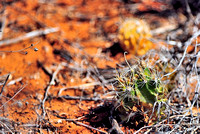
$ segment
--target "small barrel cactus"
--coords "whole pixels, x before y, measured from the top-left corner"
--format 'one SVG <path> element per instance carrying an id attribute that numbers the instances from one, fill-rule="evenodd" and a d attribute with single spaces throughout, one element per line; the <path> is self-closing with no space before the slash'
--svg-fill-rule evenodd
<path id="1" fill-rule="evenodd" d="M 154 102 L 162 98 L 163 98 L 165 87 L 164 89 L 164 85 L 162 85 L 161 81 L 159 78 L 156 70 L 148 67 L 145 63 L 144 61 L 139 61 L 141 62 L 132 67 L 124 70 L 121 74 L 120 72 L 117 78 L 117 85 L 116 83 L 118 94 L 120 99 L 124 98 L 126 95 L 123 94 L 128 94 L 130 95 L 132 99 L 139 99 L 141 102 L 154 104 Z"/>
<path id="2" fill-rule="evenodd" d="M 128 19 L 124 21 L 121 25 L 119 29 L 119 36 L 118 34 L 120 44 L 124 50 L 125 50 L 131 53 L 131 54 L 138 55 L 144 55 L 148 50 L 152 49 L 153 45 L 153 44 L 149 39 L 152 37 L 149 26 L 148 25 L 145 21 L 139 19 L 133 18 L 135 19 Z"/>
<path id="3" fill-rule="evenodd" d="M 115 106 L 121 114 L 121 117 L 120 115 L 122 121 L 127 121 L 127 117 L 129 116 L 129 114 L 127 114 L 132 112 L 134 107 L 138 105 L 140 102 L 143 103 L 143 106 L 147 105 L 145 106 L 151 107 L 157 101 L 165 101 L 166 99 L 167 91 L 166 87 L 162 84 L 162 81 L 159 76 L 158 71 L 155 67 L 150 67 L 142 60 L 135 62 L 135 65 L 131 67 L 128 63 L 129 67 L 130 68 L 126 68 L 120 71 L 119 69 L 118 74 L 116 81 L 114 85 L 116 88 L 117 94 L 116 98 L 118 102 L 119 103 Z"/>

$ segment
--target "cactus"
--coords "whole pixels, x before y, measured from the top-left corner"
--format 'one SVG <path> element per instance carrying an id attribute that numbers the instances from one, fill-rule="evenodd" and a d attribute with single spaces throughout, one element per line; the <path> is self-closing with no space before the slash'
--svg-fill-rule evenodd
<path id="1" fill-rule="evenodd" d="M 118 76 L 116 78 L 115 86 L 117 91 L 117 95 L 116 97 L 118 101 L 118 103 L 116 107 L 120 113 L 120 117 L 122 121 L 126 121 L 129 114 L 127 114 L 133 112 L 133 107 L 137 106 L 139 102 L 141 102 L 147 106 L 150 107 L 157 101 L 165 101 L 166 99 L 167 90 L 165 86 L 162 84 L 162 80 L 159 78 L 158 74 L 158 70 L 156 70 L 156 67 L 150 67 L 142 60 L 140 60 L 131 67 L 128 63 L 129 67 L 120 72 L 118 72 Z"/>
<path id="2" fill-rule="evenodd" d="M 122 72 L 120 75 L 120 72 L 117 78 L 117 87 L 119 98 L 123 98 L 123 94 L 129 92 L 133 99 L 134 98 L 138 98 L 141 102 L 154 104 L 154 102 L 162 98 L 163 93 L 165 88 L 164 87 L 161 82 L 161 81 L 158 77 L 157 71 L 144 65 L 144 61 L 143 63 L 138 64 L 133 67 L 126 70 L 127 71 L 126 73 Z"/>
<path id="3" fill-rule="evenodd" d="M 121 25 L 119 31 L 119 36 L 118 34 L 120 44 L 121 46 L 124 50 L 129 52 L 135 55 L 143 55 L 150 49 L 152 49 L 153 45 L 153 43 L 148 39 L 152 37 L 152 36 L 150 32 L 150 29 L 148 25 L 145 21 L 139 19 L 133 18 L 135 19 L 126 19 Z"/>

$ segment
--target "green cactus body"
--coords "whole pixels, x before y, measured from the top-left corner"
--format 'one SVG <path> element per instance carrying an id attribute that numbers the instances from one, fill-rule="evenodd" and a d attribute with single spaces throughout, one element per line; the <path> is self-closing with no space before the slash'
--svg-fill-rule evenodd
<path id="1" fill-rule="evenodd" d="M 118 78 L 118 83 L 117 85 L 119 93 L 117 98 L 121 101 L 119 102 L 123 101 L 123 105 L 126 105 L 123 107 L 129 107 L 130 110 L 134 105 L 134 103 L 138 100 L 141 102 L 151 104 L 153 105 L 155 102 L 160 100 L 160 99 L 164 100 L 165 95 L 164 94 L 164 88 L 159 79 L 154 76 L 156 76 L 155 71 L 147 67 L 145 67 L 138 65 L 139 68 L 131 68 L 130 71 L 125 74 L 121 74 Z"/>

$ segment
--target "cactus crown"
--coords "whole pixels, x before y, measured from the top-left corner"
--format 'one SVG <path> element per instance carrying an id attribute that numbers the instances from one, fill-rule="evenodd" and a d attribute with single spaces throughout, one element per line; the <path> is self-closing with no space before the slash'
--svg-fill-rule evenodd
<path id="1" fill-rule="evenodd" d="M 119 36 L 118 34 L 120 44 L 123 49 L 135 55 L 143 55 L 150 49 L 152 49 L 153 45 L 153 43 L 148 39 L 152 37 L 149 26 L 148 25 L 146 22 L 140 19 L 132 18 L 133 19 L 128 18 L 130 19 L 126 19 L 121 25 L 119 29 Z"/>

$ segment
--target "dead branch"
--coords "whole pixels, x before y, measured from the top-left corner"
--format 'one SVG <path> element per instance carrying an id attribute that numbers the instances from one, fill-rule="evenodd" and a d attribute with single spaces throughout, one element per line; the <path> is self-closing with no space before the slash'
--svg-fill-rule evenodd
<path id="1" fill-rule="evenodd" d="M 63 65 L 59 64 L 56 70 L 53 74 L 50 82 L 46 89 L 44 96 L 44 98 L 42 102 L 42 110 L 43 118 L 44 118 L 46 114 L 45 109 L 45 105 L 44 107 L 45 103 L 45 102 L 48 96 L 49 90 L 50 89 L 53 84 L 54 86 L 54 81 L 56 77 L 56 76 L 60 70 L 61 70 L 62 66 Z"/>
<path id="2" fill-rule="evenodd" d="M 6 20 L 6 16 L 4 15 L 1 20 L 2 25 L 0 29 L 0 41 L 3 37 L 3 35 L 5 27 Z"/>
<path id="3" fill-rule="evenodd" d="M 113 75 L 116 73 L 116 69 L 115 68 L 109 69 L 103 69 L 97 68 L 100 74 L 101 75 L 107 79 L 109 79 L 107 77 L 111 78 L 116 75 Z M 62 62 L 61 64 L 66 67 L 74 71 L 77 71 L 83 73 L 89 72 L 88 71 L 88 68 L 84 69 L 86 68 L 78 67 L 74 67 L 74 66 L 69 64 L 65 62 Z M 91 70 L 92 69 L 89 70 L 90 72 Z"/>
<path id="4" fill-rule="evenodd" d="M 49 68 L 42 63 L 42 62 L 38 60 L 37 63 L 42 69 L 46 75 L 47 74 L 51 79 L 52 77 L 53 72 L 52 74 L 52 70 L 49 69 L 51 68 Z M 55 77 L 55 80 L 58 84 L 59 82 L 59 81 L 57 77 Z"/>
<path id="5" fill-rule="evenodd" d="M 11 74 L 8 74 L 6 79 L 1 90 L 0 95 L 1 96 L 3 92 L 5 86 L 7 82 L 10 75 Z"/>
<path id="6" fill-rule="evenodd" d="M 37 63 L 39 67 L 41 67 L 45 74 L 46 74 L 51 77 L 52 77 L 52 71 L 44 65 L 41 61 L 37 60 Z"/>
<path id="7" fill-rule="evenodd" d="M 150 32 L 154 35 L 157 35 L 168 32 L 174 30 L 179 26 L 176 25 L 166 25 L 168 26 L 164 26 L 153 30 Z"/>
<path id="8" fill-rule="evenodd" d="M 110 121 L 112 125 L 112 127 L 109 131 L 110 134 L 113 130 L 118 131 L 115 133 L 120 134 L 124 134 L 124 133 L 120 128 L 118 123 L 115 119 L 111 118 L 113 119 L 110 119 Z"/>
<path id="9" fill-rule="evenodd" d="M 93 127 L 80 122 L 77 122 L 84 117 L 86 116 L 83 116 L 76 119 L 68 119 L 65 117 L 60 116 L 56 114 L 54 114 L 55 116 L 69 122 L 72 122 L 78 125 L 83 126 L 92 130 L 95 130 L 99 132 L 104 134 L 108 134 L 109 133 L 105 132 Z"/>
<path id="10" fill-rule="evenodd" d="M 74 121 L 73 122 L 78 125 L 83 126 L 92 130 L 95 130 L 99 132 L 104 134 L 108 134 L 109 133 L 105 132 L 93 127 L 80 122 Z"/>
<path id="11" fill-rule="evenodd" d="M 19 78 L 12 80 L 6 85 L 9 86 L 21 81 L 22 81 L 22 77 L 19 77 Z"/>
<path id="12" fill-rule="evenodd" d="M 164 75 L 163 77 L 166 77 L 172 74 L 177 71 L 182 64 L 185 58 L 187 51 L 187 50 L 189 46 L 190 45 L 191 45 L 193 40 L 197 38 L 200 34 L 200 30 L 194 34 L 187 42 L 185 42 L 186 47 L 184 51 L 183 55 L 177 67 L 171 72 Z"/>
<path id="13" fill-rule="evenodd" d="M 75 96 L 71 96 L 65 95 L 67 96 L 61 96 L 58 98 L 63 98 L 69 100 L 77 100 L 90 101 L 99 101 L 108 100 L 112 100 L 112 98 L 106 98 L 92 97 L 87 97 Z"/>
<path id="14" fill-rule="evenodd" d="M 16 91 L 18 92 L 14 94 L 13 97 L 12 97 L 1 106 L 0 109 L 2 108 L 9 102 L 18 94 L 26 87 L 26 85 L 22 87 L 20 87 L 22 88 L 18 90 L 20 91 Z"/>
<path id="15" fill-rule="evenodd" d="M 9 130 L 7 131 L 9 131 L 13 134 L 15 133 L 13 132 L 12 131 L 8 126 L 8 125 L 3 122 L 0 121 L 0 124 L 6 128 Z M 0 133 L 2 133 L 1 131 Z M 3 133 L 4 133 L 4 132 L 3 131 Z"/>
<path id="16" fill-rule="evenodd" d="M 63 91 L 69 89 L 83 89 L 93 86 L 101 85 L 101 83 L 99 82 L 93 82 L 91 83 L 84 84 L 77 86 L 65 87 L 60 89 L 58 93 L 58 96 L 60 96 Z"/>
<path id="17" fill-rule="evenodd" d="M 8 134 L 8 130 L 10 133 L 14 134 L 14 132 L 12 131 L 13 130 L 13 125 L 16 124 L 13 120 L 4 117 L 0 117 L 0 123 L 2 128 L 3 127 L 4 130 L 1 129 L 2 131 L 0 131 L 0 133 L 5 133 L 7 131 Z M 5 130 L 4 128 L 6 128 Z M 4 131 L 2 132 L 2 131 Z M 7 130 L 6 130 L 7 129 Z"/>
<path id="18" fill-rule="evenodd" d="M 42 30 L 37 30 L 30 32 L 26 34 L 12 39 L 8 39 L 0 41 L 0 47 L 2 46 L 6 46 L 11 44 L 16 43 L 20 41 L 25 40 L 31 38 L 35 38 L 33 37 L 44 35 L 55 32 L 59 31 L 59 28 L 57 27 L 53 28 L 49 28 Z"/>
<path id="19" fill-rule="evenodd" d="M 96 82 L 88 83 L 76 86 L 66 87 L 61 88 L 58 93 L 58 96 L 60 96 L 62 92 L 68 89 L 83 89 L 93 86 L 99 86 L 103 84 L 109 84 L 107 83 L 114 81 L 112 80 L 106 80 L 104 83 L 100 82 Z"/>

